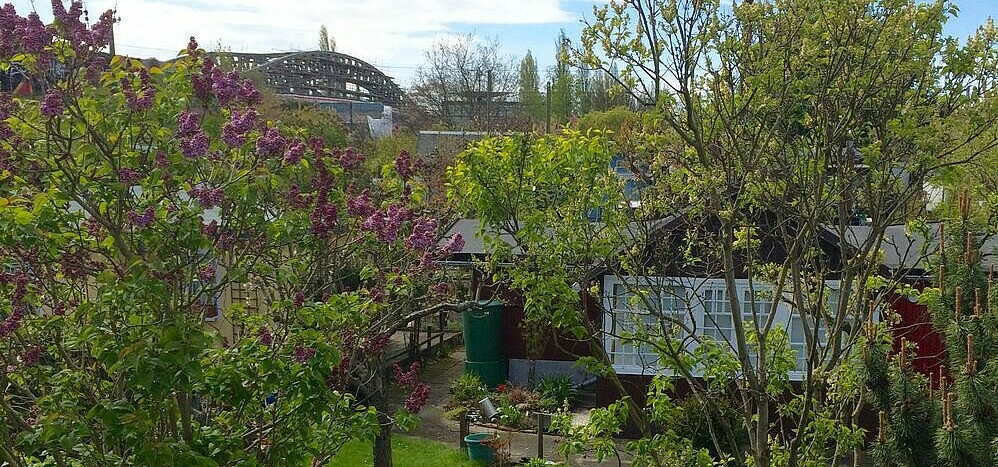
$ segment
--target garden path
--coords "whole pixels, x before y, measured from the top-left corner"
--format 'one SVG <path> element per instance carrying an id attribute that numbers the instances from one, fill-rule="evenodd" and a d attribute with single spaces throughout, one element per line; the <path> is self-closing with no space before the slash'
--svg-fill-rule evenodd
<path id="1" fill-rule="evenodd" d="M 428 362 L 421 373 L 420 379 L 431 385 L 431 393 L 428 402 L 419 413 L 422 421 L 418 427 L 408 434 L 422 438 L 430 439 L 459 447 L 459 422 L 447 418 L 444 406 L 447 400 L 449 385 L 463 373 L 465 353 L 463 347 L 456 347 L 446 356 L 438 357 Z M 537 456 L 536 434 L 531 432 L 513 432 L 510 447 L 511 459 L 516 460 Z M 631 462 L 624 460 L 619 462 L 615 459 L 599 463 L 592 459 L 581 456 L 573 456 L 567 460 L 569 466 L 587 467 L 592 466 L 629 466 Z M 545 435 L 544 451 L 547 459 L 565 461 L 559 454 L 557 449 L 562 437 Z M 471 431 L 491 431 L 493 428 L 471 425 Z M 581 421 L 589 414 L 584 411 L 574 418 Z"/>

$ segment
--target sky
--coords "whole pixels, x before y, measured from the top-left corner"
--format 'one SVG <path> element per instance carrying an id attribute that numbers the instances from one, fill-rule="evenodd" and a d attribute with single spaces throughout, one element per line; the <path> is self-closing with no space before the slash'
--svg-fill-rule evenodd
<path id="1" fill-rule="evenodd" d="M 556 37 L 564 29 L 569 39 L 580 36 L 583 20 L 592 18 L 593 0 L 178 0 L 88 0 L 83 3 L 94 21 L 104 10 L 116 7 L 121 20 L 115 30 L 117 53 L 140 57 L 171 58 L 186 46 L 189 36 L 195 36 L 204 49 L 213 50 L 220 47 L 237 52 L 267 52 L 313 50 L 317 48 L 319 27 L 324 24 L 337 43 L 337 50 L 373 64 L 406 88 L 412 84 L 416 71 L 424 62 L 424 50 L 437 39 L 468 33 L 483 37 L 496 37 L 505 53 L 518 61 L 530 49 L 542 70 L 554 64 Z M 947 34 L 964 38 L 989 16 L 998 17 L 998 0 L 956 0 L 961 12 L 947 24 Z M 50 1 L 13 0 L 15 7 L 22 15 L 36 8 L 43 20 L 51 20 Z"/>

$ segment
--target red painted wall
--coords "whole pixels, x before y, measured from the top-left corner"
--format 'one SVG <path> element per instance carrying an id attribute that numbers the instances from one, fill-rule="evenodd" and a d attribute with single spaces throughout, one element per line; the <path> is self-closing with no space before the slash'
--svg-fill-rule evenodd
<path id="1" fill-rule="evenodd" d="M 528 359 L 527 345 L 521 329 L 521 324 L 524 318 L 523 299 L 520 295 L 494 285 L 476 269 L 472 277 L 472 292 L 477 294 L 477 300 L 484 300 L 498 299 L 504 303 L 502 310 L 502 348 L 505 358 L 522 359 Z M 589 347 L 587 342 L 577 340 L 562 333 L 547 330 L 543 340 L 543 350 L 537 359 L 548 360 L 574 361 L 580 356 L 589 355 Z M 583 297 L 585 308 L 591 319 L 597 319 L 601 322 L 599 304 L 592 302 L 585 293 Z"/>
<path id="2" fill-rule="evenodd" d="M 887 300 L 891 305 L 892 309 L 900 315 L 900 322 L 893 328 L 894 340 L 894 352 L 900 351 L 902 338 L 916 344 L 915 355 L 910 359 L 913 369 L 931 378 L 933 387 L 938 389 L 938 381 L 940 370 L 945 371 L 946 350 L 942 337 L 936 330 L 932 324 L 932 320 L 926 306 L 910 301 L 907 296 L 893 293 L 887 296 Z"/>

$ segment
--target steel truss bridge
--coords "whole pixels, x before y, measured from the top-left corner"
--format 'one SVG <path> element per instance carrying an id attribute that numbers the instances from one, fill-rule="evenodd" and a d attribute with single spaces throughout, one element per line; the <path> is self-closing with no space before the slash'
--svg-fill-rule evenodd
<path id="1" fill-rule="evenodd" d="M 403 99 L 403 93 L 400 87 L 388 76 L 369 63 L 346 54 L 326 51 L 309 51 L 304 52 L 256 53 L 215 53 L 209 54 L 218 62 L 223 62 L 242 72 L 250 71 L 262 74 L 266 84 L 271 90 L 280 95 L 376 102 L 398 109 Z"/>

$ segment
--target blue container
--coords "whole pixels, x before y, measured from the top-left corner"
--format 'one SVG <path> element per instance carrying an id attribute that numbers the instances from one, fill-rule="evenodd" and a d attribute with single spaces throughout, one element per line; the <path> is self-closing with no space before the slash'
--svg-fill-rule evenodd
<path id="1" fill-rule="evenodd" d="M 489 433 L 471 433 L 464 438 L 468 451 L 468 455 L 470 460 L 490 465 L 496 462 L 496 455 L 494 449 L 490 446 L 482 443 L 494 437 Z"/>

